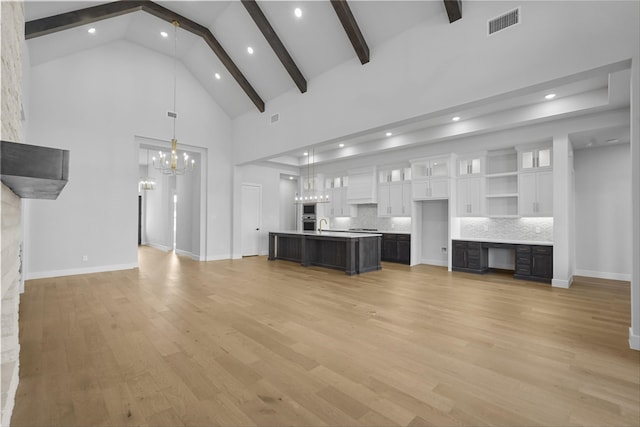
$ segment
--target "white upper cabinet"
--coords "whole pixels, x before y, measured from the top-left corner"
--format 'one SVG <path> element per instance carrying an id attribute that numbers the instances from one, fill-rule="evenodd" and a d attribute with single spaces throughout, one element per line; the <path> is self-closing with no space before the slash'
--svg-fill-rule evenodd
<path id="1" fill-rule="evenodd" d="M 463 177 L 461 176 L 479 175 L 483 173 L 482 169 L 483 157 L 479 156 L 474 156 L 472 157 L 461 157 L 458 161 L 458 176 Z"/>
<path id="2" fill-rule="evenodd" d="M 348 179 L 344 176 L 333 176 L 325 179 L 325 193 L 329 198 L 329 202 L 324 204 L 324 212 L 326 216 L 333 217 L 346 217 L 353 216 L 352 207 L 348 205 L 346 196 L 347 194 L 347 188 Z"/>
<path id="3" fill-rule="evenodd" d="M 541 147 L 543 148 L 524 149 L 519 151 L 519 171 L 527 171 L 550 168 L 552 167 L 552 151 L 551 147 Z"/>
<path id="4" fill-rule="evenodd" d="M 411 173 L 412 193 L 413 200 L 445 199 L 449 197 L 449 185 L 450 169 L 449 171 L 450 159 L 447 157 L 432 158 L 420 159 L 412 161 Z"/>
<path id="5" fill-rule="evenodd" d="M 519 215 L 525 217 L 553 217 L 553 171 L 542 171 L 537 172 L 521 173 L 519 177 Z"/>
<path id="6" fill-rule="evenodd" d="M 457 216 L 461 217 L 466 216 L 475 217 L 484 215 L 483 202 L 484 197 L 483 184 L 483 178 L 479 177 L 475 177 L 471 178 L 462 178 L 457 180 Z"/>
<path id="7" fill-rule="evenodd" d="M 411 168 L 407 167 L 384 170 L 379 172 L 378 192 L 378 217 L 385 217 L 411 216 L 411 184 L 409 181 L 411 177 Z"/>

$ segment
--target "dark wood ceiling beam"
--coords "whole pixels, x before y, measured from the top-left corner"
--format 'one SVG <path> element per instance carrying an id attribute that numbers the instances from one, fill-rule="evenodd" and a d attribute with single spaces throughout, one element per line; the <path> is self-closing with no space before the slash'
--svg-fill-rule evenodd
<path id="1" fill-rule="evenodd" d="M 144 1 L 119 1 L 108 3 L 77 10 L 52 16 L 25 22 L 25 39 L 31 39 L 37 37 L 43 36 L 68 29 L 84 25 L 141 10 Z"/>
<path id="2" fill-rule="evenodd" d="M 146 0 L 134 0 L 130 1 L 118 1 L 65 13 L 53 16 L 31 21 L 25 23 L 25 38 L 30 39 L 121 15 L 141 10 L 168 22 L 177 21 L 183 29 L 203 38 L 206 43 L 222 63 L 258 109 L 261 113 L 265 111 L 265 103 L 260 97 L 220 44 L 208 28 L 201 25 L 154 2 Z"/>
<path id="3" fill-rule="evenodd" d="M 305 93 L 307 89 L 307 82 L 299 69 L 264 14 L 255 0 L 241 0 L 245 8 L 269 44 L 296 85 L 299 89 L 301 93 Z"/>
<path id="4" fill-rule="evenodd" d="M 445 8 L 447 12 L 450 23 L 452 23 L 462 18 L 461 4 L 461 0 L 443 0 L 444 2 Z"/>
<path id="5" fill-rule="evenodd" d="M 360 60 L 361 64 L 365 64 L 369 62 L 369 49 L 367 44 L 352 13 L 350 8 L 346 0 L 331 0 L 331 3 L 340 21 Z"/>

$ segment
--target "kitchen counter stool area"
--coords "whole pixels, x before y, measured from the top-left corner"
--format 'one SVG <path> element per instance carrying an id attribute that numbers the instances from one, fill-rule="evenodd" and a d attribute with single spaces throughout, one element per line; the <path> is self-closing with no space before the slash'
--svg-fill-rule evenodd
<path id="1" fill-rule="evenodd" d="M 325 232 L 306 232 L 286 231 L 284 232 L 269 232 L 269 251 L 268 260 L 272 261 L 279 259 L 298 262 L 303 266 L 308 266 L 312 265 L 342 270 L 351 275 L 373 271 L 381 269 L 381 234 Z"/>

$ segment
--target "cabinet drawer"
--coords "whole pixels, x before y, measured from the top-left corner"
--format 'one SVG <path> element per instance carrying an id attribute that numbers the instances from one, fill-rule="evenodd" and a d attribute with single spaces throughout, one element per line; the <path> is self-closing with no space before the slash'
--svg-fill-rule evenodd
<path id="1" fill-rule="evenodd" d="M 411 235 L 409 234 L 406 235 L 402 234 L 398 234 L 397 236 L 397 240 L 400 241 L 406 241 L 410 242 L 411 240 Z"/>
<path id="2" fill-rule="evenodd" d="M 531 260 L 530 256 L 526 255 L 522 255 L 518 254 L 516 257 L 516 265 L 527 265 L 527 266 L 531 264 Z"/>
<path id="3" fill-rule="evenodd" d="M 524 275 L 528 276 L 531 275 L 531 270 L 530 266 L 526 265 L 517 265 L 516 268 L 515 273 L 518 275 Z"/>
<path id="4" fill-rule="evenodd" d="M 481 242 L 467 242 L 467 247 L 471 250 L 475 250 L 480 251 L 482 246 Z"/>
<path id="5" fill-rule="evenodd" d="M 516 253 L 519 255 L 522 254 L 530 254 L 531 252 L 531 247 L 526 245 L 518 245 L 516 249 Z"/>
<path id="6" fill-rule="evenodd" d="M 537 255 L 552 255 L 552 247 L 550 246 L 533 246 L 532 248 L 532 252 Z"/>
<path id="7" fill-rule="evenodd" d="M 481 249 L 473 249 L 469 248 L 467 251 L 468 258 L 472 258 L 479 259 L 481 255 Z"/>
<path id="8" fill-rule="evenodd" d="M 453 241 L 453 247 L 459 249 L 465 250 L 467 247 L 467 242 L 465 241 Z"/>

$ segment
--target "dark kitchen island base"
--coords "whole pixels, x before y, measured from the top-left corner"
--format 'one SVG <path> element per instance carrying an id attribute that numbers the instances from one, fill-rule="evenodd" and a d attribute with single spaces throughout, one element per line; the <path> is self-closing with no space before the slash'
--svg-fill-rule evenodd
<path id="1" fill-rule="evenodd" d="M 300 262 L 303 267 L 313 265 L 345 271 L 349 275 L 358 274 L 381 269 L 381 234 L 375 234 L 326 232 L 306 232 L 287 231 L 285 232 L 269 232 L 269 260 L 275 260 L 279 259 Z"/>

